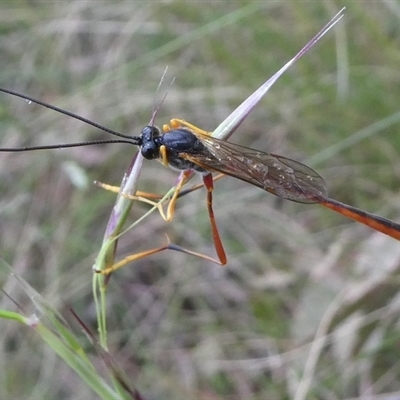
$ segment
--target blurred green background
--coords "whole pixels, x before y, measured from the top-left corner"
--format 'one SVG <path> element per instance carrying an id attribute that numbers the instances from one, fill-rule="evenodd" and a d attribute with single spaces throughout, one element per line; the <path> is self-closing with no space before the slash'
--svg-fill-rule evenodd
<path id="1" fill-rule="evenodd" d="M 297 159 L 313 167 L 326 179 L 331 197 L 400 222 L 400 2 L 396 1 L 137 1 L 0 1 L 0 85 L 70 110 L 123 133 L 137 135 L 151 117 L 153 106 L 169 91 L 156 118 L 159 126 L 173 117 L 183 118 L 210 132 L 242 101 L 296 53 L 342 6 L 347 5 L 346 17 L 279 80 L 230 141 Z M 113 274 L 109 285 L 108 308 L 110 352 L 146 399 L 389 399 L 400 399 L 400 349 L 398 279 L 400 264 L 400 243 L 315 205 L 302 205 L 283 200 L 228 177 L 216 183 L 214 209 L 229 260 L 226 268 L 183 254 L 168 252 L 144 259 Z M 68 318 L 68 305 L 96 332 L 91 283 L 92 265 L 116 196 L 91 184 L 95 180 L 118 185 L 136 150 L 128 145 L 110 145 L 59 151 L 0 154 L 0 247 L 2 288 L 29 313 L 35 312 L 8 271 L 7 263 Z M 97 397 L 29 330 L 8 321 L 0 321 L 0 398 L 5 399 L 88 399 Z M 0 93 L 0 145 L 4 147 L 49 144 L 108 138 L 105 134 L 72 119 Z M 203 189 L 179 201 L 174 221 L 167 224 L 156 214 L 120 239 L 118 257 L 163 244 L 166 232 L 173 242 L 202 253 L 214 255 Z M 141 177 L 140 189 L 162 194 L 174 184 L 177 174 L 155 162 L 146 162 Z M 103 363 L 82 334 L 82 341 L 101 370 Z M 148 209 L 140 203 L 132 210 L 132 222 Z M 16 308 L 6 296 L 1 296 L 1 308 Z M 157 87 L 167 65 L 167 76 L 155 100 Z"/>

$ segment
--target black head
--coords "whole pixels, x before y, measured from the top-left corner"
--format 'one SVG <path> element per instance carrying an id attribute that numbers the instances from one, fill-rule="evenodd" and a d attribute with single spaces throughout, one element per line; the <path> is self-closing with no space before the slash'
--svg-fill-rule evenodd
<path id="1" fill-rule="evenodd" d="M 160 146 L 158 142 L 158 138 L 160 137 L 160 131 L 157 127 L 151 126 L 145 126 L 142 130 L 140 135 L 141 139 L 141 150 L 142 156 L 146 159 L 150 160 L 155 159 L 160 157 L 159 148 Z"/>

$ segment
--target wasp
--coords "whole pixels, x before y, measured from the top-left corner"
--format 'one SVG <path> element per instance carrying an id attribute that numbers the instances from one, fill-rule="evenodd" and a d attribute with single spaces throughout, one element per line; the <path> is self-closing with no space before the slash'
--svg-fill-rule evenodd
<path id="1" fill-rule="evenodd" d="M 241 180 L 284 199 L 300 203 L 319 204 L 400 241 L 400 224 L 328 197 L 326 182 L 317 172 L 304 164 L 286 157 L 250 148 L 213 137 L 211 133 L 203 130 L 181 119 L 172 119 L 169 125 L 164 125 L 162 130 L 152 125 L 145 126 L 139 136 L 124 135 L 104 127 L 82 117 L 38 100 L 1 87 L 1 91 L 41 105 L 77 119 L 116 136 L 122 139 L 17 148 L 0 148 L 0 151 L 24 151 L 83 146 L 104 143 L 127 143 L 138 146 L 143 157 L 148 160 L 159 160 L 164 165 L 183 172 L 169 205 L 167 219 L 172 219 L 175 205 L 183 186 L 193 171 L 201 175 L 204 185 L 207 190 L 207 207 L 216 251 L 218 258 L 217 262 L 224 265 L 228 262 L 218 230 L 212 206 L 212 194 L 214 186 L 213 173 L 223 174 Z M 107 269 L 105 273 L 109 273 L 127 263 L 128 258 Z M 166 247 L 134 255 L 130 260 L 141 258 Z M 103 185 L 104 187 L 113 189 L 108 185 Z M 187 250 L 191 254 L 198 254 Z"/>

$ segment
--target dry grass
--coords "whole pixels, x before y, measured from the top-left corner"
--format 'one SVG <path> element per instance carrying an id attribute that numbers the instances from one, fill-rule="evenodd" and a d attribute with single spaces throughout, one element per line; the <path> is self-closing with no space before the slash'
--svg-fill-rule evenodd
<path id="1" fill-rule="evenodd" d="M 166 253 L 143 260 L 112 275 L 109 290 L 110 351 L 146 399 L 383 399 L 400 397 L 398 270 L 400 266 L 400 243 L 320 208 L 283 201 L 228 177 L 216 184 L 214 208 L 229 259 L 226 269 L 179 253 Z M 157 117 L 160 125 L 172 117 L 183 118 L 211 131 L 232 109 L 295 54 L 340 7 L 332 2 L 256 2 L 252 1 L 206 2 L 184 0 L 167 2 L 116 1 L 12 2 L 0 4 L 0 84 L 60 106 L 124 133 L 138 134 L 150 119 L 155 90 L 165 67 L 169 65 L 168 78 L 177 77 Z M 399 73 L 400 9 L 395 1 L 367 2 L 348 2 L 345 19 L 277 83 L 231 141 L 298 159 L 313 166 L 327 180 L 332 197 L 400 221 L 399 191 L 400 187 Z M 96 330 L 91 291 L 91 269 L 115 196 L 90 184 L 94 179 L 118 185 L 135 149 L 120 144 L 95 148 L 0 155 L 0 257 L 63 313 L 69 303 L 89 326 Z M 29 331 L 6 321 L 1 321 L 0 398 L 95 398 L 73 373 Z M 78 141 L 105 137 L 102 133 L 73 120 L 5 95 L 0 96 L 0 142 L 2 147 Z M 174 222 L 167 225 L 156 215 L 121 239 L 119 257 L 163 243 L 166 232 L 174 242 L 205 254 L 214 254 L 203 191 L 181 199 Z M 159 164 L 147 162 L 142 175 L 142 189 L 161 193 L 172 186 L 176 175 Z M 17 288 L 4 271 L 1 281 L 5 290 L 21 302 Z M 139 204 L 132 213 L 132 220 L 141 215 L 146 207 Z M 0 308 L 13 308 L 5 297 Z"/>

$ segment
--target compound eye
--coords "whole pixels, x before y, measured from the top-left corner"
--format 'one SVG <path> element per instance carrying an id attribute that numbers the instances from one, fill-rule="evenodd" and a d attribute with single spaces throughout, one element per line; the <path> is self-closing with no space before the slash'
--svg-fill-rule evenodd
<path id="1" fill-rule="evenodd" d="M 151 160 L 159 157 L 159 151 L 156 144 L 153 142 L 146 142 L 148 143 L 144 143 L 141 148 L 141 153 L 144 158 L 148 160 Z"/>

